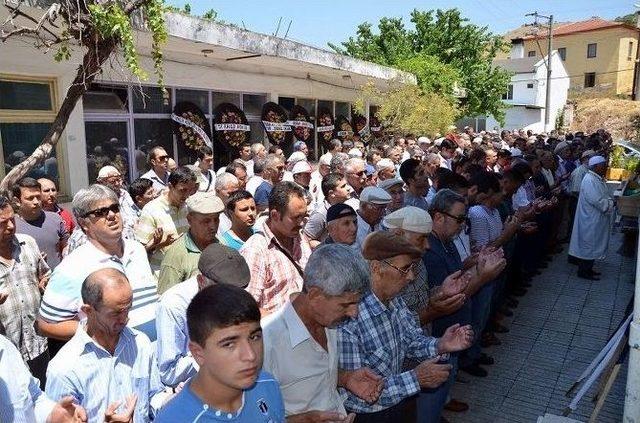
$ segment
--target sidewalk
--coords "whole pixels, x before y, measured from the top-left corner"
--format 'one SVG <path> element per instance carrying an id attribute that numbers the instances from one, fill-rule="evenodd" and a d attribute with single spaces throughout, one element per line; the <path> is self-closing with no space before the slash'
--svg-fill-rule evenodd
<path id="1" fill-rule="evenodd" d="M 451 422 L 534 422 L 546 413 L 560 415 L 569 403 L 564 394 L 594 358 L 623 318 L 623 313 L 634 291 L 635 258 L 623 257 L 616 253 L 622 242 L 622 235 L 613 231 L 608 257 L 604 262 L 596 262 L 595 269 L 602 272 L 602 280 L 592 282 L 576 278 L 576 267 L 567 263 L 566 244 L 564 253 L 558 254 L 542 274 L 534 279 L 526 295 L 520 298 L 520 304 L 514 311 L 514 316 L 504 322 L 511 332 L 499 336 L 503 344 L 484 350 L 497 361 L 493 366 L 485 366 L 489 373 L 487 378 L 477 378 L 462 372 L 461 376 L 470 383 L 456 383 L 452 391 L 452 397 L 469 403 L 471 409 L 464 413 L 445 412 L 444 416 Z M 625 362 L 598 418 L 597 422 L 620 422 L 622 418 L 627 369 Z M 596 388 L 592 388 L 581 402 L 577 410 L 568 417 L 587 422 L 595 404 L 590 401 Z"/>

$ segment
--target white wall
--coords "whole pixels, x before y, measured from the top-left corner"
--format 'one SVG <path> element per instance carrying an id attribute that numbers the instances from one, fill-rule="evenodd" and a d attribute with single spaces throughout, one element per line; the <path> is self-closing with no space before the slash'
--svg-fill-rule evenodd
<path id="1" fill-rule="evenodd" d="M 505 122 L 505 126 L 500 126 L 498 122 L 491 116 L 487 118 L 487 130 L 493 130 L 496 126 L 500 129 L 515 130 L 521 129 L 530 130 L 537 132 L 543 132 L 544 128 L 544 109 L 530 109 L 520 106 L 515 106 L 510 108 L 506 111 Z"/>

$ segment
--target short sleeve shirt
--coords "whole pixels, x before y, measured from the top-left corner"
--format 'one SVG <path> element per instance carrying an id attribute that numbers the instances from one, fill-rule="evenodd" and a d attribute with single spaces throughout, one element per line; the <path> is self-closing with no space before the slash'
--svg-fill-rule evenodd
<path id="1" fill-rule="evenodd" d="M 263 206 L 267 206 L 268 202 L 269 196 L 273 187 L 269 182 L 264 181 L 256 188 L 255 195 L 255 199 L 256 205 Z"/>
<path id="2" fill-rule="evenodd" d="M 328 203 L 324 202 L 323 204 L 318 207 L 318 209 L 311 214 L 304 228 L 304 233 L 310 238 L 314 240 L 320 241 L 324 241 L 328 234 L 327 229 L 327 217 Z"/>
<path id="3" fill-rule="evenodd" d="M 33 221 L 25 221 L 21 216 L 16 216 L 16 232 L 26 234 L 35 239 L 38 244 L 40 251 L 46 254 L 46 261 L 50 268 L 54 268 L 60 263 L 61 257 L 60 245 L 69 238 L 69 234 L 61 217 L 56 212 L 43 211 L 40 217 Z"/>
<path id="4" fill-rule="evenodd" d="M 232 413 L 217 409 L 203 402 L 193 391 L 191 387 L 191 382 L 187 383 L 182 390 L 160 410 L 154 421 L 158 423 L 193 422 L 203 423 L 218 422 L 249 423 L 279 423 L 285 421 L 285 412 L 282 397 L 278 383 L 268 372 L 261 371 L 254 386 L 243 392 L 243 400 L 240 409 Z"/>
<path id="5" fill-rule="evenodd" d="M 195 243 L 188 232 L 187 232 L 170 246 L 162 262 L 158 279 L 158 293 L 161 294 L 165 292 L 171 287 L 190 278 L 198 273 L 198 262 L 201 255 L 201 251 Z"/>

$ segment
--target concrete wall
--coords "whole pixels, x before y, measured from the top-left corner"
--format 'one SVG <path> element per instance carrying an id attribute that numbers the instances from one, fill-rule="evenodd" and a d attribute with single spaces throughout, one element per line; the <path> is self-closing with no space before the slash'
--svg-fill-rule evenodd
<path id="1" fill-rule="evenodd" d="M 584 83 L 584 73 L 596 72 L 596 85 L 611 89 L 612 93 L 630 95 L 633 72 L 633 64 L 637 54 L 634 49 L 632 60 L 627 60 L 627 48 L 629 39 L 638 40 L 638 32 L 628 28 L 611 28 L 593 31 L 554 37 L 553 42 L 553 49 L 566 48 L 566 60 L 564 64 L 571 79 L 571 89 L 583 89 Z M 546 40 L 539 40 L 542 55 L 535 40 L 525 40 L 524 45 L 525 57 L 529 51 L 536 51 L 536 57 L 543 57 L 546 53 Z M 591 43 L 597 43 L 597 56 L 593 58 L 587 58 L 587 45 Z"/>
<path id="2" fill-rule="evenodd" d="M 504 126 L 500 126 L 498 122 L 491 116 L 487 118 L 486 128 L 491 129 L 497 127 L 501 129 L 515 130 L 520 129 L 531 130 L 535 132 L 544 132 L 544 110 L 540 109 L 530 109 L 520 106 L 513 106 L 506 111 L 505 124 Z"/>

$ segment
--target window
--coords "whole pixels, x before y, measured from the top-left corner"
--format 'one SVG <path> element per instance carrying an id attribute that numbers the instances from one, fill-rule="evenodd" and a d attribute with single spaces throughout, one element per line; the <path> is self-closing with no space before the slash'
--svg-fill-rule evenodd
<path id="1" fill-rule="evenodd" d="M 141 90 L 137 88 L 132 90 L 133 96 L 133 112 L 137 113 L 158 114 L 156 113 L 170 114 L 172 109 L 171 94 L 171 90 L 167 88 L 167 93 L 163 94 L 162 90 L 158 87 L 142 87 Z"/>
<path id="2" fill-rule="evenodd" d="M 528 89 L 532 89 L 534 88 L 534 84 L 532 83 L 528 83 L 527 86 Z"/>
<path id="3" fill-rule="evenodd" d="M 128 91 L 126 87 L 105 85 L 103 84 L 92 84 L 87 92 L 83 96 L 83 107 L 85 113 L 120 113 L 125 114 L 129 112 L 128 99 Z"/>
<path id="4" fill-rule="evenodd" d="M 180 102 L 187 101 L 193 103 L 199 107 L 204 114 L 209 114 L 209 95 L 208 91 L 192 90 L 180 89 L 176 89 L 176 104 Z"/>
<path id="5" fill-rule="evenodd" d="M 507 92 L 502 95 L 502 99 L 505 100 L 513 100 L 513 85 L 511 84 L 509 84 L 507 90 Z"/>
<path id="6" fill-rule="evenodd" d="M 247 117 L 250 115 L 261 116 L 262 112 L 262 107 L 267 101 L 265 95 L 243 94 L 243 111 Z"/>
<path id="7" fill-rule="evenodd" d="M 174 157 L 172 124 L 170 119 L 134 119 L 135 146 L 135 152 L 137 168 L 137 173 L 136 178 L 149 170 L 149 165 L 145 159 L 144 163 L 139 163 L 138 156 L 142 157 L 142 153 L 146 157 L 150 148 L 154 146 L 162 146 L 170 157 Z"/>
<path id="8" fill-rule="evenodd" d="M 305 108 L 309 114 L 313 120 L 316 114 L 316 101 L 313 99 L 306 99 L 298 98 L 297 100 L 297 104 Z"/>
<path id="9" fill-rule="evenodd" d="M 127 121 L 107 122 L 90 122 L 85 122 L 86 154 L 87 159 L 89 184 L 95 183 L 98 172 L 104 165 L 113 165 L 119 169 L 125 180 L 130 181 L 135 178 L 129 178 L 128 139 L 128 126 Z M 146 154 L 136 151 L 135 159 L 142 167 L 146 161 Z"/>
<path id="10" fill-rule="evenodd" d="M 535 57 L 536 55 L 536 51 L 534 50 L 530 50 L 532 51 L 528 51 L 528 57 Z"/>
<path id="11" fill-rule="evenodd" d="M 559 56 L 560 57 L 562 61 L 566 61 L 566 48 L 564 47 L 557 49 Z"/>
<path id="12" fill-rule="evenodd" d="M 42 141 L 55 117 L 57 108 L 55 85 L 54 80 L 43 78 L 19 77 L 8 76 L 0 78 L 0 176 L 5 174 L 18 164 L 27 158 Z M 59 145 L 47 159 L 27 175 L 36 178 L 47 177 L 60 184 L 60 191 L 66 192 L 60 177 L 57 160 L 61 149 Z"/>
<path id="13" fill-rule="evenodd" d="M 628 46 L 628 60 L 632 60 L 634 56 L 634 45 L 633 41 L 629 41 Z"/>
<path id="14" fill-rule="evenodd" d="M 233 104 L 238 107 L 240 107 L 240 93 L 216 92 L 212 92 L 213 101 L 213 110 L 219 105 L 223 103 L 229 103 Z"/>
<path id="15" fill-rule="evenodd" d="M 597 55 L 597 43 L 589 43 L 587 47 L 587 58 L 595 58 Z"/>
<path id="16" fill-rule="evenodd" d="M 278 104 L 283 107 L 283 108 L 289 112 L 293 107 L 295 104 L 295 98 L 291 97 L 279 97 L 278 100 Z"/>
<path id="17" fill-rule="evenodd" d="M 595 85 L 596 73 L 594 72 L 590 72 L 592 73 L 585 73 L 584 86 L 584 88 L 588 88 L 596 86 Z"/>
<path id="18" fill-rule="evenodd" d="M 332 101 L 322 100 L 318 100 L 317 105 L 318 111 L 321 109 L 325 108 L 328 109 L 333 115 L 334 109 L 333 103 Z"/>
<path id="19" fill-rule="evenodd" d="M 348 119 L 350 119 L 350 113 L 351 107 L 349 103 L 341 102 L 336 102 L 335 105 L 335 116 L 333 117 L 337 117 L 338 115 L 342 115 Z"/>

